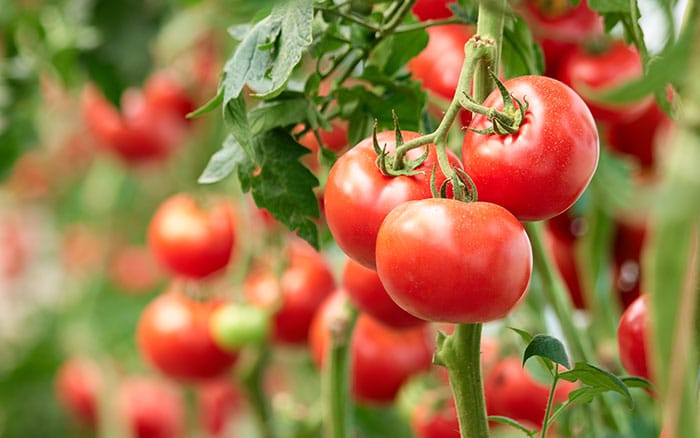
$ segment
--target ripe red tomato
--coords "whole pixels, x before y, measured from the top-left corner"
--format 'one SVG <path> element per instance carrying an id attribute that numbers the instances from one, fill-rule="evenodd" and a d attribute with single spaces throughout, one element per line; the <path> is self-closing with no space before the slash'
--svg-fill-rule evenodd
<path id="1" fill-rule="evenodd" d="M 171 378 L 189 381 L 214 378 L 221 375 L 231 368 L 237 358 L 237 354 L 226 352 L 218 347 L 210 334 L 209 323 L 212 313 L 224 302 L 216 300 L 200 302 L 191 299 L 174 287 L 165 293 L 159 296 L 146 307 L 139 320 L 137 331 L 137 341 L 140 352 L 153 366 Z"/>
<path id="2" fill-rule="evenodd" d="M 419 325 L 425 322 L 404 311 L 393 301 L 386 291 L 376 271 L 365 267 L 349 258 L 345 265 L 342 275 L 342 289 L 347 292 L 349 298 L 358 309 L 368 314 L 380 322 L 395 328 L 401 328 Z"/>
<path id="3" fill-rule="evenodd" d="M 461 438 L 457 413 L 453 397 L 450 397 L 438 404 L 432 404 L 429 398 L 416 405 L 411 412 L 411 427 L 413 432 L 417 438 Z"/>
<path id="4" fill-rule="evenodd" d="M 648 299 L 645 295 L 641 295 L 629 305 L 622 315 L 618 327 L 618 345 L 620 357 L 623 366 L 630 374 L 648 379 L 651 378 L 650 368 L 648 360 L 648 333 L 649 329 L 648 308 Z"/>
<path id="5" fill-rule="evenodd" d="M 452 11 L 446 6 L 454 1 L 451 0 L 417 0 L 412 9 L 413 13 L 422 21 L 433 19 L 440 19 L 452 17 Z"/>
<path id="6" fill-rule="evenodd" d="M 56 374 L 55 383 L 55 392 L 59 401 L 73 417 L 82 423 L 93 427 L 97 425 L 98 411 L 98 399 L 102 384 L 102 376 L 99 366 L 91 360 L 83 357 L 71 357 L 63 363 Z"/>
<path id="7" fill-rule="evenodd" d="M 555 74 L 562 60 L 579 45 L 583 44 L 603 34 L 604 30 L 603 19 L 598 13 L 589 8 L 585 0 L 580 2 L 577 7 L 566 1 L 553 2 L 549 1 L 527 0 L 518 11 L 528 24 L 534 35 L 542 47 L 544 53 L 547 75 Z"/>
<path id="8" fill-rule="evenodd" d="M 236 239 L 233 206 L 227 201 L 221 201 L 215 204 L 208 210 L 201 209 L 190 195 L 181 193 L 171 197 L 159 206 L 150 223 L 148 231 L 148 240 L 149 246 L 155 257 L 167 268 L 175 274 L 193 278 L 202 278 L 224 269 L 230 262 Z"/>
<path id="9" fill-rule="evenodd" d="M 324 147 L 336 153 L 342 152 L 348 145 L 348 136 L 346 124 L 336 122 L 332 124 L 332 128 L 329 132 L 320 128 L 319 135 Z M 299 139 L 299 143 L 311 151 L 311 153 L 303 157 L 305 164 L 312 170 L 318 170 L 319 166 L 319 151 L 320 147 L 317 138 L 313 131 L 309 131 Z"/>
<path id="10" fill-rule="evenodd" d="M 227 379 L 219 379 L 211 381 L 205 382 L 199 385 L 196 390 L 197 398 L 198 413 L 200 421 L 206 432 L 214 436 L 228 436 L 227 431 L 229 422 L 233 419 L 242 407 L 242 395 L 239 390 L 233 382 Z"/>
<path id="11" fill-rule="evenodd" d="M 117 410 L 122 420 L 127 426 L 134 438 L 176 438 L 185 436 L 185 429 L 186 410 L 184 400 L 177 387 L 167 382 L 145 377 L 130 377 L 119 383 L 116 401 Z"/>
<path id="12" fill-rule="evenodd" d="M 372 137 L 368 137 L 341 156 L 332 167 L 328 176 L 324 194 L 326 219 L 330 230 L 337 244 L 348 256 L 369 269 L 375 269 L 375 247 L 377 232 L 384 217 L 397 205 L 408 200 L 428 198 L 432 196 L 430 178 L 433 167 L 438 165 L 434 145 L 429 145 L 429 153 L 427 159 L 415 170 L 422 172 L 416 175 L 392 177 L 383 175 L 376 165 L 376 154 L 373 148 Z M 377 134 L 378 143 L 392 153 L 395 149 L 395 133 L 388 131 Z M 418 158 L 426 149 L 422 147 L 408 151 L 407 158 L 412 159 Z M 415 132 L 403 131 L 403 140 L 408 141 L 421 135 Z M 439 170 L 435 179 L 439 187 L 446 178 Z M 455 166 L 459 166 L 459 161 L 455 155 L 449 152 L 450 162 Z"/>
<path id="13" fill-rule="evenodd" d="M 496 203 L 504 207 L 521 220 L 541 220 L 553 217 L 565 211 L 579 198 L 592 178 L 598 162 L 599 146 L 597 127 L 585 103 L 573 90 L 557 80 L 541 76 L 523 76 L 504 82 L 509 91 L 522 102 L 528 101 L 529 106 L 518 132 L 512 135 L 482 134 L 468 130 L 465 135 L 462 151 L 464 169 L 476 185 L 479 200 Z M 489 95 L 483 104 L 487 107 L 503 110 L 501 94 L 496 90 Z M 484 116 L 476 114 L 470 125 L 471 129 L 488 129 L 492 123 Z"/>
<path id="14" fill-rule="evenodd" d="M 144 246 L 131 245 L 119 248 L 112 257 L 109 267 L 109 275 L 113 282 L 121 289 L 126 292 L 136 294 L 151 291 L 162 279 L 162 273 L 157 263 L 149 249 Z"/>
<path id="15" fill-rule="evenodd" d="M 545 237 L 545 242 L 566 285 L 572 301 L 575 307 L 579 309 L 586 309 L 585 302 L 576 259 L 575 248 L 576 241 L 563 238 L 559 235 L 550 231 L 548 227 Z"/>
<path id="16" fill-rule="evenodd" d="M 667 131 L 671 121 L 654 101 L 638 118 L 610 125 L 606 133 L 607 143 L 613 150 L 635 158 L 643 169 L 652 168 L 655 162 L 656 148 L 659 143 L 659 134 Z"/>
<path id="17" fill-rule="evenodd" d="M 288 344 L 303 344 L 307 342 L 310 324 L 321 302 L 335 289 L 335 281 L 328 265 L 321 255 L 305 241 L 295 239 L 290 241 L 285 252 L 286 266 L 280 277 L 276 276 L 273 266 L 264 266 L 253 272 L 245 279 L 244 290 L 247 299 L 257 306 L 274 310 L 273 323 L 273 336 L 276 341 Z"/>
<path id="18" fill-rule="evenodd" d="M 421 81 L 425 88 L 446 99 L 452 99 L 458 84 L 465 57 L 465 45 L 474 33 L 473 28 L 460 24 L 433 26 L 426 29 L 429 36 L 428 45 L 415 57 L 407 63 L 407 68 L 417 80 Z M 461 123 L 468 125 L 471 118 L 471 112 L 464 110 L 460 112 Z"/>
<path id="19" fill-rule="evenodd" d="M 144 93 L 146 101 L 149 106 L 160 111 L 173 113 L 185 122 L 190 120 L 185 116 L 196 108 L 192 99 L 180 82 L 171 74 L 165 71 L 159 71 L 151 74 L 144 85 Z"/>
<path id="20" fill-rule="evenodd" d="M 571 87 L 582 96 L 596 120 L 608 123 L 617 123 L 639 117 L 652 102 L 652 98 L 648 97 L 632 103 L 618 104 L 604 102 L 591 96 L 592 93 L 603 92 L 613 89 L 633 80 L 641 78 L 643 74 L 642 60 L 637 50 L 632 46 L 628 46 L 622 41 L 615 41 L 605 51 L 592 53 L 581 47 L 576 47 L 568 57 L 563 61 L 557 74 L 558 78 Z"/>
<path id="21" fill-rule="evenodd" d="M 523 297 L 529 283 L 532 267 L 532 253 L 530 243 L 523 227 L 513 215 L 498 205 L 482 202 L 467 203 L 448 199 L 425 199 L 405 202 L 392 210 L 382 224 L 377 237 L 377 272 L 388 293 L 399 306 L 415 316 L 430 321 L 464 323 L 486 322 L 505 317 Z"/>
<path id="22" fill-rule="evenodd" d="M 365 314 L 360 314 L 355 325 L 350 346 L 352 390 L 355 399 L 363 403 L 389 403 L 393 401 L 402 384 L 412 375 L 430 368 L 433 348 L 427 326 L 399 330 L 390 328 L 378 322 Z M 317 367 L 322 368 L 331 340 L 330 329 L 345 305 L 346 296 L 340 291 L 336 291 L 326 299 L 319 309 L 312 323 L 309 340 L 312 355 Z"/>
<path id="23" fill-rule="evenodd" d="M 528 422 L 537 427 L 541 427 L 543 422 L 550 390 L 550 386 L 534 380 L 522 365 L 520 359 L 515 357 L 506 357 L 496 364 L 486 378 L 484 384 L 484 391 L 488 415 L 506 416 L 516 420 Z M 569 392 L 576 388 L 576 383 L 560 380 L 555 390 L 553 401 L 554 405 L 561 403 L 567 400 Z"/>

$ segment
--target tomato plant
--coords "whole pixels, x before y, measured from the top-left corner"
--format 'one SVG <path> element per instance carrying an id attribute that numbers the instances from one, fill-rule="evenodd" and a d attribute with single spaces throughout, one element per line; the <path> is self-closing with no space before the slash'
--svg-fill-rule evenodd
<path id="1" fill-rule="evenodd" d="M 496 203 L 504 207 L 521 220 L 542 220 L 558 215 L 573 205 L 587 187 L 593 176 L 598 162 L 599 148 L 598 132 L 592 116 L 583 100 L 570 88 L 558 81 L 542 76 L 523 76 L 505 82 L 505 86 L 513 96 L 520 101 L 519 105 L 527 104 L 521 123 L 515 132 L 503 135 L 497 133 L 483 134 L 472 130 L 487 130 L 492 124 L 486 116 L 475 115 L 465 135 L 462 151 L 462 157 L 465 170 L 473 180 L 478 191 L 479 200 Z M 502 110 L 504 106 L 501 93 L 495 90 L 484 102 L 484 107 Z"/>
<path id="2" fill-rule="evenodd" d="M 223 302 L 215 300 L 201 302 L 193 301 L 175 287 L 173 289 L 159 296 L 147 306 L 140 318 L 137 329 L 137 342 L 142 355 L 156 368 L 169 377 L 190 381 L 214 378 L 228 371 L 236 361 L 237 354 L 223 351 L 218 347 L 211 336 L 209 323 L 211 315 Z"/>
<path id="3" fill-rule="evenodd" d="M 214 205 L 210 209 L 202 210 L 190 195 L 182 193 L 171 197 L 158 207 L 151 220 L 148 230 L 148 238 L 149 246 L 154 255 L 163 265 L 176 274 L 186 277 L 203 278 L 223 269 L 230 263 L 236 240 L 235 214 L 230 203 L 225 200 Z"/>
<path id="4" fill-rule="evenodd" d="M 347 255 L 362 265 L 373 269 L 375 265 L 375 244 L 379 227 L 386 215 L 396 206 L 405 201 L 431 197 L 430 176 L 437 159 L 434 149 L 428 146 L 428 156 L 416 169 L 416 175 L 391 177 L 382 174 L 375 162 L 377 155 L 373 147 L 373 139 L 369 136 L 339 158 L 330 170 L 324 192 L 326 220 L 336 242 Z M 391 153 L 396 147 L 394 132 L 377 133 L 377 141 L 380 147 Z M 410 160 L 420 157 L 422 150 L 410 150 L 406 158 Z M 421 135 L 411 132 L 402 132 L 403 140 L 408 141 Z M 435 173 L 436 185 L 440 186 L 445 179 L 443 175 Z M 453 156 L 451 161 L 455 163 L 459 160 Z"/>

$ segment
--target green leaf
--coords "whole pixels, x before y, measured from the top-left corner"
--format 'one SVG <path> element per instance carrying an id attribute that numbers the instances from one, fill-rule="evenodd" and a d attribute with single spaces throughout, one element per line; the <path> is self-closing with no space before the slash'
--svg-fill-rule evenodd
<path id="1" fill-rule="evenodd" d="M 631 407 L 635 404 L 625 383 L 618 377 L 607 371 L 586 363 L 576 363 L 574 369 L 559 374 L 559 378 L 572 382 L 579 381 L 590 388 L 580 388 L 580 390 L 587 390 L 590 392 L 584 397 L 595 396 L 594 392 L 602 393 L 610 391 L 617 392 L 627 399 Z M 572 399 L 571 394 L 568 398 Z"/>
<path id="2" fill-rule="evenodd" d="M 539 75 L 543 73 L 544 69 L 544 60 L 541 48 L 535 41 L 529 28 L 523 19 L 517 18 L 504 27 L 504 35 L 501 59 L 505 78 L 509 78 L 526 75 Z"/>
<path id="3" fill-rule="evenodd" d="M 212 155 L 205 169 L 198 179 L 199 184 L 209 184 L 221 181 L 234 171 L 240 163 L 246 163 L 249 159 L 245 152 L 233 135 L 228 135 L 223 144 L 221 149 Z"/>
<path id="4" fill-rule="evenodd" d="M 318 185 L 318 181 L 308 168 L 301 164 L 297 159 L 310 151 L 299 145 L 287 132 L 277 129 L 255 136 L 252 143 L 255 153 L 259 158 L 259 166 L 248 160 L 237 167 L 242 189 L 251 192 L 257 206 L 266 209 L 289 229 L 297 232 L 299 236 L 318 248 L 318 231 L 312 218 L 319 218 L 319 205 L 312 188 Z"/>
<path id="5" fill-rule="evenodd" d="M 534 336 L 527 346 L 523 355 L 523 366 L 530 357 L 537 356 L 544 358 L 570 369 L 570 365 L 568 357 L 563 345 L 559 340 L 551 336 L 538 334 L 539 335 Z"/>
<path id="6" fill-rule="evenodd" d="M 372 52 L 372 56 L 369 61 L 368 65 L 374 65 L 385 74 L 388 76 L 392 76 L 400 70 L 406 63 L 417 55 L 427 46 L 428 40 L 428 33 L 423 29 L 417 29 L 412 31 L 395 34 L 384 39 Z M 417 20 L 411 18 L 406 23 L 416 22 Z"/>
<path id="7" fill-rule="evenodd" d="M 533 337 L 530 333 L 524 330 L 512 327 L 507 327 L 511 330 L 518 334 L 525 342 L 529 344 L 532 341 Z"/>
<path id="8" fill-rule="evenodd" d="M 306 98 L 294 98 L 296 99 L 277 100 L 262 104 L 251 111 L 248 116 L 251 131 L 256 134 L 271 130 L 278 127 L 282 127 L 300 123 L 306 119 L 309 102 Z"/>
<path id="9" fill-rule="evenodd" d="M 537 430 L 530 430 L 525 426 L 515 420 L 508 417 L 495 415 L 489 415 L 487 420 L 507 425 L 521 431 L 525 434 L 530 437 L 537 435 Z"/>
<path id="10" fill-rule="evenodd" d="M 574 390 L 570 392 L 568 396 L 568 400 L 572 403 L 590 403 L 592 400 L 606 392 L 606 390 L 602 388 L 598 387 L 582 387 Z"/>
<path id="11" fill-rule="evenodd" d="M 655 391 L 653 385 L 647 380 L 643 378 L 634 376 L 629 376 L 627 377 L 621 377 L 620 380 L 629 388 L 639 388 L 651 391 Z"/>
<path id="12" fill-rule="evenodd" d="M 613 13 L 624 13 L 629 12 L 630 4 L 629 0 L 589 0 L 588 4 L 590 8 L 602 14 Z"/>
<path id="13" fill-rule="evenodd" d="M 298 63 L 304 50 L 308 48 L 312 41 L 312 31 L 313 11 L 312 2 L 307 0 L 291 0 L 275 6 L 269 16 L 258 22 L 247 34 L 224 67 L 222 85 L 224 92 L 224 106 L 228 105 L 229 101 L 238 97 L 244 85 L 248 84 L 262 99 L 273 98 L 283 90 L 293 69 Z"/>
<path id="14" fill-rule="evenodd" d="M 212 111 L 218 107 L 223 101 L 223 90 L 220 90 L 217 95 L 201 106 L 193 111 L 187 114 L 186 117 L 190 119 L 193 118 L 198 117 Z"/>
<path id="15" fill-rule="evenodd" d="M 357 430 L 357 438 L 383 438 L 389 436 L 393 438 L 408 438 L 413 437 L 410 427 L 405 418 L 400 415 L 395 408 L 391 405 L 384 407 L 375 406 L 373 407 L 358 405 L 354 405 L 353 414 L 354 425 Z"/>
<path id="16" fill-rule="evenodd" d="M 616 157 L 608 152 L 608 148 L 600 148 L 600 155 L 597 169 L 587 191 L 593 196 L 597 204 L 607 212 L 620 211 L 618 210 L 628 208 L 632 201 L 635 191 L 634 183 L 632 178 L 633 166 L 631 161 Z"/>
<path id="17" fill-rule="evenodd" d="M 232 134 L 251 160 L 257 162 L 257 158 L 255 155 L 251 145 L 252 139 L 252 133 L 249 124 L 246 104 L 242 94 L 224 104 L 224 119 L 231 128 Z"/>

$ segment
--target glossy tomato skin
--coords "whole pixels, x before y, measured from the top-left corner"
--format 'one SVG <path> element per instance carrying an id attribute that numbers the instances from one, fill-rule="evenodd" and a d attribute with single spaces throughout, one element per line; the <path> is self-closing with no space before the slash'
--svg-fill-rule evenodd
<path id="1" fill-rule="evenodd" d="M 622 105 L 607 103 L 593 97 L 588 97 L 591 93 L 602 92 L 613 89 L 633 80 L 641 78 L 643 74 L 642 60 L 637 50 L 621 41 L 615 41 L 605 51 L 598 53 L 590 53 L 583 47 L 578 47 L 563 61 L 557 74 L 558 78 L 571 87 L 583 97 L 596 120 L 607 123 L 617 123 L 630 120 L 640 116 L 652 102 L 651 96 L 635 102 Z"/>
<path id="2" fill-rule="evenodd" d="M 372 136 L 363 140 L 336 161 L 329 173 L 324 193 L 326 219 L 330 230 L 338 246 L 350 257 L 362 265 L 371 269 L 375 269 L 375 248 L 377 232 L 384 217 L 397 205 L 408 200 L 428 198 L 432 196 L 430 178 L 433 167 L 438 165 L 434 145 L 429 145 L 429 154 L 425 161 L 416 170 L 421 173 L 413 176 L 405 176 L 391 177 L 383 175 L 376 165 L 376 154 L 373 148 Z M 392 153 L 395 149 L 395 135 L 393 131 L 377 133 L 378 144 Z M 422 155 L 426 149 L 422 147 L 410 151 L 406 156 L 410 159 L 414 159 Z M 403 131 L 403 141 L 408 141 L 421 135 L 415 132 Z M 455 155 L 448 151 L 451 164 L 460 166 L 459 161 Z M 435 179 L 439 187 L 445 179 L 444 175 L 438 171 Z"/>
<path id="3" fill-rule="evenodd" d="M 529 283 L 532 267 L 532 253 L 530 243 L 523 227 L 513 215 L 498 205 L 482 202 L 467 203 L 448 199 L 426 199 L 403 203 L 390 212 L 382 224 L 377 237 L 377 272 L 388 293 L 397 304 L 412 315 L 429 321 L 463 323 L 479 323 L 499 319 L 507 315 L 523 297 Z"/>
<path id="4" fill-rule="evenodd" d="M 484 382 L 484 391 L 488 415 L 498 415 L 510 417 L 518 421 L 525 421 L 537 427 L 541 426 L 543 422 L 550 390 L 550 386 L 534 380 L 522 365 L 520 359 L 516 357 L 508 357 L 503 359 L 494 366 Z M 576 388 L 576 383 L 560 380 L 556 387 L 553 400 L 554 406 L 567 400 L 569 392 Z"/>
<path id="5" fill-rule="evenodd" d="M 184 399 L 176 386 L 160 380 L 144 377 L 136 377 L 132 376 L 121 382 L 118 389 L 116 401 L 117 409 L 122 420 L 127 426 L 134 438 L 176 438 L 185 436 L 185 425 L 186 411 Z"/>
<path id="6" fill-rule="evenodd" d="M 210 379 L 221 375 L 229 370 L 237 359 L 237 354 L 223 351 L 216 345 L 210 332 L 209 322 L 212 314 L 224 302 L 216 300 L 202 302 L 194 301 L 174 287 L 159 296 L 146 307 L 140 318 L 137 329 L 137 341 L 140 352 L 154 367 L 171 378 L 186 381 L 194 381 Z"/>
<path id="7" fill-rule="evenodd" d="M 452 13 L 447 5 L 453 1 L 449 0 L 417 0 L 412 9 L 413 13 L 422 21 L 434 19 L 440 19 L 452 17 Z"/>
<path id="8" fill-rule="evenodd" d="M 295 238 L 287 245 L 286 253 L 287 264 L 279 279 L 269 265 L 249 275 L 244 284 L 244 293 L 249 301 L 257 306 L 272 309 L 274 313 L 272 320 L 273 326 L 273 337 L 275 341 L 285 344 L 299 345 L 307 342 L 311 322 L 318 308 L 323 301 L 335 288 L 335 280 L 329 266 L 321 254 L 304 241 Z"/>
<path id="9" fill-rule="evenodd" d="M 624 368 L 632 375 L 650 379 L 651 377 L 648 359 L 648 334 L 649 328 L 648 305 L 648 299 L 646 295 L 641 295 L 629 305 L 621 317 L 618 327 L 618 345 L 621 361 Z"/>
<path id="10" fill-rule="evenodd" d="M 79 357 L 71 357 L 63 363 L 56 374 L 55 383 L 55 392 L 59 401 L 74 418 L 86 425 L 93 427 L 97 425 L 99 392 L 102 386 L 102 375 L 98 365 L 90 359 Z"/>
<path id="11" fill-rule="evenodd" d="M 392 327 L 401 328 L 416 326 L 426 322 L 415 317 L 402 309 L 393 301 L 386 291 L 376 271 L 365 267 L 349 258 L 345 264 L 342 275 L 342 287 L 347 293 L 349 298 L 358 309 L 368 314 L 380 322 Z"/>
<path id="12" fill-rule="evenodd" d="M 499 204 L 513 213 L 518 219 L 527 221 L 548 219 L 565 211 L 579 198 L 592 178 L 597 166 L 599 154 L 599 143 L 597 127 L 585 103 L 571 88 L 556 80 L 542 76 L 522 76 L 505 82 L 505 86 L 517 98 L 530 104 L 518 133 L 511 135 L 481 134 L 468 130 L 465 135 L 462 151 L 464 168 L 476 185 L 479 200 Z M 483 103 L 487 107 L 502 110 L 503 104 L 500 94 L 494 90 Z M 470 125 L 470 129 L 487 129 L 492 125 L 485 116 L 475 115 Z"/>
<path id="13" fill-rule="evenodd" d="M 203 278 L 223 269 L 229 264 L 235 244 L 235 223 L 232 205 L 226 201 L 220 202 L 207 211 L 201 209 L 190 195 L 183 193 L 172 196 L 160 205 L 150 222 L 148 232 L 148 241 L 150 249 L 158 260 L 173 273 L 190 278 Z"/>
<path id="14" fill-rule="evenodd" d="M 352 392 L 355 399 L 361 403 L 378 404 L 391 403 L 402 385 L 408 378 L 417 373 L 429 369 L 431 364 L 433 347 L 431 339 L 432 335 L 425 326 L 400 330 L 390 328 L 378 322 L 366 314 L 360 314 L 354 328 L 350 347 Z M 346 299 L 344 292 L 336 291 L 325 300 L 315 317 L 311 327 L 309 343 L 313 359 L 318 367 L 322 368 L 331 340 L 330 328 L 341 313 Z"/>

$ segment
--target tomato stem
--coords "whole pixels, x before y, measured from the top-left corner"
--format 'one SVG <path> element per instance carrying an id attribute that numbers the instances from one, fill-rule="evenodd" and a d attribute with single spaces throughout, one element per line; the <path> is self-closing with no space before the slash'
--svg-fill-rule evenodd
<path id="1" fill-rule="evenodd" d="M 481 374 L 480 351 L 482 324 L 457 324 L 452 334 L 446 337 L 442 333 L 438 339 L 438 346 L 435 356 L 435 362 L 447 367 L 458 416 L 461 436 L 473 438 L 488 438 L 488 426 Z"/>
<path id="2" fill-rule="evenodd" d="M 262 346 L 255 352 L 256 356 L 250 365 L 243 373 L 241 377 L 241 384 L 246 393 L 249 402 L 253 410 L 254 415 L 259 427 L 261 437 L 266 438 L 274 438 L 274 434 L 273 423 L 270 405 L 265 393 L 263 382 L 265 369 L 269 360 L 270 353 L 267 347 Z"/>
<path id="3" fill-rule="evenodd" d="M 343 312 L 330 324 L 331 336 L 331 341 L 323 372 L 324 396 L 325 401 L 324 406 L 327 411 L 323 417 L 328 419 L 326 426 L 327 430 L 327 436 L 333 438 L 348 438 L 352 436 L 351 388 L 350 375 L 350 350 L 352 333 L 357 317 L 357 311 L 350 303 L 346 301 Z"/>
<path id="4" fill-rule="evenodd" d="M 549 394 L 544 417 L 541 432 L 541 438 L 545 438 L 548 429 L 551 424 L 550 414 L 552 407 L 557 384 L 559 379 L 558 374 L 559 376 L 558 367 L 555 363 L 554 370 L 554 379 L 551 386 Z"/>

